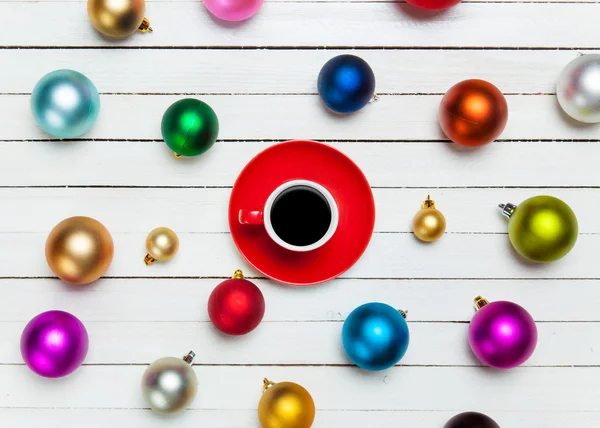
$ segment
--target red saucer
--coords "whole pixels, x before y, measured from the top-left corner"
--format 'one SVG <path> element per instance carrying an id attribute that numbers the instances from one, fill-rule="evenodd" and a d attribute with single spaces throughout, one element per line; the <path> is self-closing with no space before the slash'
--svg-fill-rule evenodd
<path id="1" fill-rule="evenodd" d="M 367 248 L 373 232 L 375 219 L 374 199 L 368 181 L 358 166 L 342 153 L 326 145 L 310 141 L 289 141 L 269 147 L 252 159 L 241 172 L 234 185 L 229 202 L 229 224 L 232 237 L 239 251 L 254 268 L 266 276 L 276 281 L 290 285 L 304 286 L 315 285 L 335 278 L 353 266 Z M 301 253 L 284 249 L 271 240 L 263 226 L 240 225 L 238 219 L 239 209 L 262 210 L 269 195 L 281 184 L 294 179 L 312 180 L 326 187 L 335 199 L 339 210 L 339 224 L 334 236 L 323 246 L 313 251 Z"/>

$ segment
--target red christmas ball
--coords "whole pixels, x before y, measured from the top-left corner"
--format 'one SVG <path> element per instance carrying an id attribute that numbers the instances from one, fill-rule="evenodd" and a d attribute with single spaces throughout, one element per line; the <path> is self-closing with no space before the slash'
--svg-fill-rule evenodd
<path id="1" fill-rule="evenodd" d="M 449 8 L 461 2 L 461 0 L 407 0 L 407 3 L 419 8 L 423 9 L 432 10 L 441 10 Z"/>
<path id="2" fill-rule="evenodd" d="M 211 320 L 215 327 L 224 333 L 235 336 L 247 334 L 256 328 L 262 320 L 265 310 L 265 303 L 264 298 L 259 288 L 254 284 L 244 278 L 242 273 L 239 269 L 235 273 L 232 279 L 225 280 L 214 289 L 209 298 L 208 305 L 208 313 Z"/>

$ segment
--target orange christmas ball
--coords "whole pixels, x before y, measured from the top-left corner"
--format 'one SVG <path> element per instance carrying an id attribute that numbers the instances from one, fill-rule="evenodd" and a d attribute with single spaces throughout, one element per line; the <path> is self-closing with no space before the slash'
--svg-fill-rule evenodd
<path id="1" fill-rule="evenodd" d="M 443 98 L 440 107 L 439 117 L 441 128 L 451 141 L 457 144 L 472 147 L 481 146 L 492 142 L 501 134 L 505 127 L 508 119 L 508 106 L 505 98 L 498 88 L 489 82 L 482 80 L 473 79 L 463 81 L 450 88 Z"/>

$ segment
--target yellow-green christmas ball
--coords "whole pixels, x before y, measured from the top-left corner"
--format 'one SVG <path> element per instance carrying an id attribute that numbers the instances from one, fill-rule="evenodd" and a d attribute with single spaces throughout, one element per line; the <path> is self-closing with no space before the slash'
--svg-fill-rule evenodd
<path id="1" fill-rule="evenodd" d="M 509 240 L 516 251 L 522 256 L 531 261 L 543 263 L 559 260 L 567 254 L 575 245 L 578 235 L 578 224 L 576 216 L 570 207 L 560 199 L 550 196 L 536 196 L 526 200 L 516 207 L 511 204 L 501 205 L 504 213 L 509 219 L 508 230 Z"/>

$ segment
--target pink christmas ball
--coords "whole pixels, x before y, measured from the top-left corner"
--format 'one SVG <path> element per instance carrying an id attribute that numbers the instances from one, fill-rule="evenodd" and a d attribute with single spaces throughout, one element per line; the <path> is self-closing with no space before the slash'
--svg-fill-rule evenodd
<path id="1" fill-rule="evenodd" d="M 263 4 L 264 0 L 202 0 L 207 9 L 216 17 L 226 21 L 241 21 L 249 18 L 256 14 Z"/>

